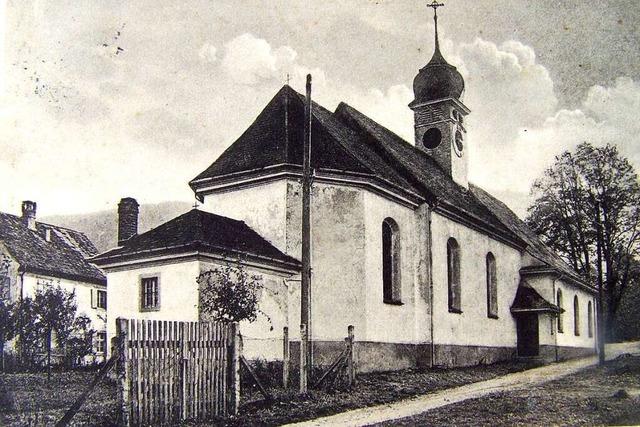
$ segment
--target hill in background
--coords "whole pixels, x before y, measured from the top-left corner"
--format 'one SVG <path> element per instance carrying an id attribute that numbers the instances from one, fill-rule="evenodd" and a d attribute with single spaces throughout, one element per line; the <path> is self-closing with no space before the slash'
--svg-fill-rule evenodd
<path id="1" fill-rule="evenodd" d="M 37 219 L 40 221 L 65 227 L 85 233 L 94 244 L 100 253 L 117 245 L 117 208 L 86 214 L 60 215 L 44 217 Z M 140 206 L 139 223 L 139 233 L 147 231 L 177 216 L 186 212 L 192 208 L 191 203 L 171 201 L 154 204 L 144 204 Z"/>

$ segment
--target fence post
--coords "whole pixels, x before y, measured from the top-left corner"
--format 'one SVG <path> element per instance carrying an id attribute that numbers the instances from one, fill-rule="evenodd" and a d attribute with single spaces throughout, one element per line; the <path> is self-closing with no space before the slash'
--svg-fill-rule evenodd
<path id="1" fill-rule="evenodd" d="M 349 386 L 353 386 L 355 383 L 355 375 L 354 352 L 354 326 L 349 324 L 348 329 L 348 334 L 347 343 L 348 347 L 347 364 L 348 376 Z"/>
<path id="2" fill-rule="evenodd" d="M 308 390 L 307 367 L 307 350 L 306 346 L 307 342 L 307 329 L 305 324 L 301 324 L 300 327 L 300 384 L 300 394 L 306 394 Z"/>
<path id="3" fill-rule="evenodd" d="M 116 318 L 116 343 L 115 350 L 117 353 L 117 367 L 116 372 L 118 380 L 118 395 L 120 403 L 120 421 L 121 425 L 126 426 L 130 425 L 129 415 L 130 411 L 130 376 L 128 358 L 128 319 Z"/>
<path id="4" fill-rule="evenodd" d="M 290 350 L 289 335 L 288 327 L 285 326 L 283 329 L 283 386 L 285 389 L 288 387 L 290 371 L 289 373 L 290 354 Z"/>
<path id="5" fill-rule="evenodd" d="M 240 401 L 240 367 L 241 345 L 238 323 L 233 322 L 230 326 L 229 342 L 228 344 L 229 358 L 228 377 L 229 375 L 228 404 L 228 410 L 231 415 L 237 415 Z"/>
<path id="6" fill-rule="evenodd" d="M 186 322 L 179 322 L 179 336 L 181 352 L 180 371 L 180 418 L 183 422 L 187 417 L 187 404 L 186 400 L 187 394 L 187 369 L 188 353 L 186 327 Z"/>

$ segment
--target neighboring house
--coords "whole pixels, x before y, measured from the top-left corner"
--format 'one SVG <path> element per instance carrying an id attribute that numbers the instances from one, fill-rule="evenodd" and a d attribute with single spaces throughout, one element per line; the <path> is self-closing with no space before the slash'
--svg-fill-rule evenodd
<path id="1" fill-rule="evenodd" d="M 359 371 L 396 369 L 420 366 L 456 366 L 495 362 L 519 356 L 561 359 L 595 352 L 595 290 L 556 255 L 504 204 L 467 180 L 468 152 L 464 119 L 470 112 L 463 103 L 464 79 L 441 55 L 436 37 L 436 52 L 414 79 L 414 92 L 415 142 L 411 144 L 343 102 L 333 113 L 313 103 L 311 164 L 314 173 L 311 210 L 312 264 L 310 330 L 315 363 L 328 363 L 340 348 L 349 324 L 355 326 Z M 199 220 L 212 214 L 193 211 L 141 236 L 121 241 L 121 247 L 93 259 L 106 270 L 111 295 L 121 295 L 110 304 L 109 316 L 197 320 L 197 287 L 195 279 L 204 262 L 221 258 L 205 255 L 204 242 L 225 251 L 247 240 L 234 230 L 238 223 L 255 231 L 285 256 L 301 259 L 301 167 L 303 154 L 304 97 L 285 85 L 237 140 L 190 184 L 205 211 L 215 214 L 217 227 L 203 228 Z M 292 261 L 268 279 L 280 284 L 280 304 L 265 303 L 264 311 L 277 320 L 275 333 L 260 329 L 265 344 L 246 347 L 249 356 L 279 355 L 277 351 L 265 350 L 282 325 L 289 326 L 291 340 L 299 340 L 300 307 L 299 282 L 286 277 L 296 270 Z M 142 305 L 148 275 L 158 278 L 159 311 L 149 314 Z M 198 250 L 164 253 L 177 246 L 172 233 L 189 233 L 190 226 L 203 232 L 192 238 Z M 232 244 L 226 239 L 229 232 L 241 239 Z"/>
<path id="2" fill-rule="evenodd" d="M 22 217 L 0 212 L 0 254 L 3 270 L 0 276 L 0 297 L 13 302 L 27 296 L 33 296 L 38 288 L 54 285 L 58 285 L 66 290 L 75 292 L 78 310 L 78 314 L 84 314 L 91 319 L 91 327 L 97 332 L 95 338 L 96 362 L 103 359 L 106 349 L 106 322 L 107 306 L 106 277 L 97 267 L 87 261 L 88 257 L 96 255 L 97 251 L 91 241 L 82 233 L 62 227 L 36 221 L 36 202 L 24 201 L 22 205 Z"/>
<path id="3" fill-rule="evenodd" d="M 249 353 L 272 359 L 281 353 L 281 329 L 289 324 L 287 308 L 296 304 L 290 299 L 299 299 L 299 294 L 295 294 L 296 287 L 288 288 L 286 280 L 299 273 L 300 262 L 283 253 L 242 222 L 195 209 L 173 219 L 143 234 L 137 235 L 138 217 L 138 204 L 133 198 L 124 198 L 119 205 L 118 236 L 119 246 L 91 259 L 107 272 L 110 299 L 108 313 L 110 321 L 108 325 L 108 337 L 115 336 L 115 321 L 118 317 L 145 319 L 197 321 L 202 319 L 199 309 L 199 298 L 197 278 L 201 272 L 224 266 L 229 263 L 234 264 L 239 260 L 250 274 L 256 274 L 262 276 L 261 309 L 271 317 L 259 316 L 255 323 L 240 325 L 245 336 L 244 345 Z"/>

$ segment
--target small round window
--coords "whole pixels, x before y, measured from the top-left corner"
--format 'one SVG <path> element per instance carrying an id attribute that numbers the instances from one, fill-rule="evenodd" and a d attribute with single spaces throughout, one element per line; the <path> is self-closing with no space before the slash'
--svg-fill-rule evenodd
<path id="1" fill-rule="evenodd" d="M 430 149 L 434 149 L 440 145 L 442 139 L 442 135 L 440 130 L 436 128 L 430 128 L 424 133 L 422 141 L 425 148 Z"/>
<path id="2" fill-rule="evenodd" d="M 464 147 L 463 141 L 463 137 L 462 133 L 458 130 L 455 134 L 454 149 L 455 152 L 458 157 L 461 157 Z"/>

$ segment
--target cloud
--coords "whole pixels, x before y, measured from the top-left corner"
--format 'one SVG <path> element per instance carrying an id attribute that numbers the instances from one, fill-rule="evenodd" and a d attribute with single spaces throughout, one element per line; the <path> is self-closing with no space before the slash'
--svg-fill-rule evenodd
<path id="1" fill-rule="evenodd" d="M 206 62 L 212 63 L 216 62 L 217 58 L 217 48 L 209 42 L 205 42 L 202 46 L 198 52 L 199 57 Z"/>

